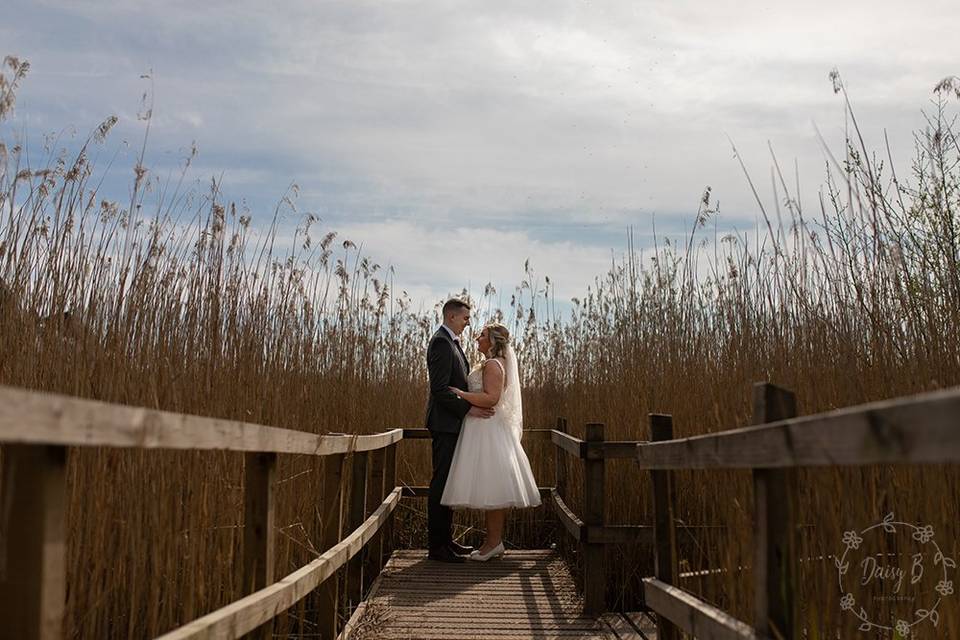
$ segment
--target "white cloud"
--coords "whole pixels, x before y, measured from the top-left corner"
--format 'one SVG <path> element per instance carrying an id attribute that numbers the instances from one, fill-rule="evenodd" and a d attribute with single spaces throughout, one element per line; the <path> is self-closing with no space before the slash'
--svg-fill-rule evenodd
<path id="1" fill-rule="evenodd" d="M 557 242 L 545 242 L 532 239 L 524 232 L 503 230 L 487 226 L 474 226 L 475 221 L 453 221 L 446 227 L 422 226 L 406 220 L 387 220 L 382 222 L 350 224 L 338 228 L 341 239 L 350 239 L 361 245 L 362 252 L 373 257 L 384 266 L 393 266 L 399 277 L 399 286 L 412 295 L 423 296 L 431 302 L 466 289 L 476 295 L 489 283 L 493 284 L 507 304 L 514 287 L 520 284 L 527 259 L 541 287 L 545 276 L 558 284 L 555 293 L 559 300 L 583 294 L 580 286 L 585 274 L 600 275 L 610 266 L 610 249 L 577 244 L 574 239 Z"/>
<path id="2" fill-rule="evenodd" d="M 84 131 L 112 113 L 128 114 L 116 135 L 137 140 L 135 114 L 145 83 L 138 75 L 152 69 L 155 94 L 152 153 L 163 158 L 198 141 L 202 169 L 225 173 L 227 192 L 261 207 L 263 218 L 292 181 L 302 186 L 301 209 L 320 211 L 327 223 L 374 248 L 381 223 L 394 232 L 452 227 L 496 228 L 527 239 L 501 238 L 514 254 L 500 253 L 516 283 L 526 250 L 540 241 L 545 263 L 555 259 L 558 282 L 581 291 L 595 274 L 589 268 L 628 223 L 643 231 L 651 216 L 692 215 L 704 185 L 711 184 L 725 214 L 738 220 L 757 211 L 726 138 L 733 138 L 766 198 L 770 164 L 768 140 L 790 175 L 796 160 L 808 202 L 823 177 L 823 154 L 811 123 L 815 121 L 835 150 L 842 150 L 843 107 L 826 76 L 835 65 L 843 73 L 869 144 L 881 147 L 885 127 L 900 163 L 911 155 L 910 129 L 924 125 L 920 114 L 937 79 L 958 71 L 954 30 L 960 19 L 960 4 L 945 1 L 823 0 L 791 4 L 741 0 L 655 2 L 503 1 L 380 2 L 368 0 L 261 2 L 16 2 L 0 27 L 0 42 L 34 63 L 18 107 L 19 120 L 49 130 L 72 124 Z M 399 271 L 416 270 L 410 285 L 441 289 L 411 251 L 394 259 Z M 582 268 L 566 269 L 555 255 L 576 255 Z M 576 231 L 584 223 L 605 232 L 587 237 Z M 575 250 L 550 253 L 565 242 Z M 419 230 L 409 247 L 423 245 Z"/>

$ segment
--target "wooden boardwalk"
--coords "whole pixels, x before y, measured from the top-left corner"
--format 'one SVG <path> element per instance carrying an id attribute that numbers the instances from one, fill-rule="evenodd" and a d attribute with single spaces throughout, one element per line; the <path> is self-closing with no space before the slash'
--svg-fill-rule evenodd
<path id="1" fill-rule="evenodd" d="M 562 534 L 576 542 L 582 558 L 582 598 L 565 564 L 551 551 L 514 551 L 488 564 L 447 565 L 427 561 L 423 551 L 390 552 L 395 539 L 393 514 L 402 498 L 425 498 L 429 488 L 400 485 L 397 476 L 397 449 L 403 440 L 428 440 L 428 429 L 398 429 L 371 435 L 315 434 L 216 418 L 187 415 L 0 386 L 0 441 L 4 476 L 0 490 L 8 536 L 3 545 L 8 563 L 0 581 L 0 637 L 27 640 L 62 638 L 67 594 L 68 448 L 89 447 L 243 452 L 243 497 L 242 580 L 248 594 L 160 636 L 160 640 L 239 640 L 295 606 L 317 589 L 314 637 L 339 638 L 343 602 L 360 602 L 368 578 L 376 575 L 366 602 L 361 603 L 343 631 L 357 640 L 485 638 L 678 638 L 680 631 L 692 637 L 752 640 L 774 636 L 792 640 L 804 638 L 797 554 L 799 467 L 960 463 L 960 387 L 796 418 L 796 397 L 789 391 L 765 382 L 753 385 L 753 426 L 675 439 L 671 415 L 649 414 L 649 441 L 607 441 L 602 423 L 585 424 L 583 441 L 571 435 L 563 418 L 554 429 L 525 430 L 524 441 L 553 444 L 555 459 L 554 486 L 540 487 L 541 495 L 551 503 Z M 751 469 L 754 483 L 753 530 L 756 538 L 752 567 L 755 602 L 752 625 L 679 587 L 675 471 L 688 470 Z M 283 453 L 322 458 L 323 490 L 318 504 L 321 526 L 318 556 L 282 578 L 275 575 L 277 459 Z M 607 545 L 640 545 L 654 554 L 655 575 L 643 578 L 645 604 L 657 618 L 658 634 L 647 614 L 607 614 L 609 579 L 605 563 Z M 650 473 L 652 510 L 648 524 L 610 524 L 605 513 L 606 460 L 629 459 Z M 569 457 L 581 465 L 583 519 L 567 506 Z M 698 525 L 681 525 L 696 534 Z"/>
<path id="2" fill-rule="evenodd" d="M 556 552 L 548 550 L 509 551 L 501 558 L 485 563 L 446 564 L 427 560 L 425 550 L 403 550 L 393 554 L 372 589 L 370 596 L 354 617 L 346 635 L 351 640 L 368 640 L 374 638 L 405 640 L 494 638 L 498 640 L 538 638 L 601 638 L 610 640 L 622 638 L 656 638 L 656 625 L 643 614 L 607 614 L 597 619 L 582 616 L 582 601 L 569 570 Z"/>

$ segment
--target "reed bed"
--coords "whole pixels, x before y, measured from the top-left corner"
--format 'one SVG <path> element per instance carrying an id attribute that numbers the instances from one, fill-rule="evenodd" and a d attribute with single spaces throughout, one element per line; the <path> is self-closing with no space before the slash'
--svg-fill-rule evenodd
<path id="1" fill-rule="evenodd" d="M 316 432 L 366 433 L 422 424 L 426 389 L 423 348 L 439 320 L 436 309 L 420 310 L 392 284 L 393 275 L 332 231 L 318 236 L 315 217 L 297 212 L 295 187 L 278 206 L 269 225 L 253 225 L 249 214 L 222 200 L 216 182 L 204 194 L 154 177 L 139 156 L 128 201 L 116 202 L 101 193 L 92 155 L 105 143 L 115 118 L 96 128 L 75 156 L 53 151 L 36 167 L 18 144 L 0 148 L 0 383 L 109 401 Z M 818 203 L 809 211 L 775 165 L 774 209 L 757 202 L 763 224 L 747 233 L 706 236 L 720 215 L 708 189 L 688 237 L 629 252 L 563 315 L 553 305 L 553 285 L 528 268 L 507 309 L 494 309 L 492 286 L 474 299 L 480 314 L 512 325 L 525 377 L 526 426 L 547 428 L 564 415 L 577 435 L 585 422 L 604 422 L 608 439 L 647 439 L 646 413 L 672 413 L 678 437 L 749 424 L 751 383 L 767 379 L 796 391 L 802 414 L 960 383 L 960 170 L 949 100 L 954 84 L 941 84 L 927 128 L 917 133 L 912 175 L 898 176 L 855 135 L 830 166 Z M 78 448 L 69 452 L 68 638 L 152 637 L 241 596 L 242 456 L 222 453 L 146 452 Z M 867 526 L 890 511 L 906 521 L 933 524 L 945 554 L 958 557 L 960 477 L 955 466 L 930 468 L 882 467 L 802 472 L 803 570 L 801 597 L 810 637 L 855 637 L 856 624 L 841 609 L 834 568 L 823 556 L 839 552 L 844 531 Z M 678 474 L 681 519 L 708 528 L 680 538 L 684 571 L 707 570 L 682 585 L 750 621 L 751 485 L 748 473 L 686 472 Z M 286 574 L 317 556 L 323 462 L 310 457 L 280 456 L 278 573 Z M 611 462 L 608 470 L 610 521 L 646 524 L 650 519 L 649 480 L 629 462 Z M 637 607 L 640 577 L 651 573 L 649 554 L 637 548 L 611 549 L 610 597 L 617 607 Z M 542 508 L 513 517 L 506 536 L 516 546 L 540 547 L 563 539 Z M 426 485 L 430 463 L 425 443 L 401 445 L 400 481 Z M 398 535 L 402 545 L 423 545 L 424 504 L 403 501 Z M 281 637 L 312 637 L 311 599 L 278 619 L 273 631 Z M 960 637 L 956 595 L 944 599 L 938 628 L 916 629 L 917 637 Z M 0 117 L 13 106 L 13 92 L 26 72 L 19 61 L 8 61 Z M 552 484 L 553 454 L 547 446 L 529 449 L 541 485 Z M 457 532 L 475 541 L 480 520 L 465 514 Z M 569 500 L 578 511 L 581 479 L 573 474 Z M 878 606 L 876 616 L 900 615 L 896 603 Z"/>

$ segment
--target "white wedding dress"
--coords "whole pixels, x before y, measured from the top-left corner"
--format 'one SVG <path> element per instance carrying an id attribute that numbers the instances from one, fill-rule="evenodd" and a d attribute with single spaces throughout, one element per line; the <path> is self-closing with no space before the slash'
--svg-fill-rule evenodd
<path id="1" fill-rule="evenodd" d="M 512 349 L 508 348 L 502 365 L 498 359 L 486 366 L 504 366 L 504 388 L 493 416 L 486 419 L 466 415 L 456 447 L 441 503 L 449 507 L 488 510 L 512 507 L 532 507 L 541 504 L 539 491 L 527 457 L 521 445 L 522 427 L 522 409 L 518 369 L 515 355 Z M 479 392 L 483 390 L 482 365 L 468 374 L 468 392 Z"/>

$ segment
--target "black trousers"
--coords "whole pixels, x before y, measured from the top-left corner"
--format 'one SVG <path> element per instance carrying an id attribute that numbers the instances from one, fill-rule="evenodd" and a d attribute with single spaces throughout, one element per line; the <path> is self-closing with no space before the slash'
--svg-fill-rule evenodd
<path id="1" fill-rule="evenodd" d="M 431 550 L 447 546 L 452 540 L 453 510 L 441 504 L 440 501 L 445 488 L 459 434 L 431 431 L 432 443 L 432 459 L 433 473 L 430 484 L 430 490 L 428 500 L 428 545 Z"/>

